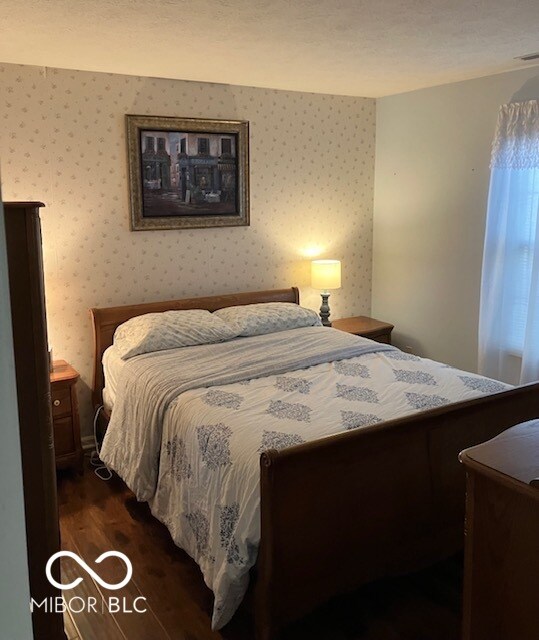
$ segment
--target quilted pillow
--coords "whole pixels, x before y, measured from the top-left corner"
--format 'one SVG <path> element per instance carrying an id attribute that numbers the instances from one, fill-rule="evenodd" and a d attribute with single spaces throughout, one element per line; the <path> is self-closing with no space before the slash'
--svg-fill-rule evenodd
<path id="1" fill-rule="evenodd" d="M 181 347 L 213 343 L 224 341 L 237 337 L 238 333 L 230 326 L 220 318 L 205 310 L 195 309 L 191 310 L 168 311 L 159 313 L 150 313 L 132 318 L 120 325 L 116 330 L 114 336 L 114 344 L 124 360 L 140 354 Z"/>
<path id="2" fill-rule="evenodd" d="M 297 328 L 322 325 L 320 319 L 316 312 L 293 303 L 277 302 L 273 303 L 260 303 L 223 308 L 216 311 L 213 315 L 217 316 L 231 325 L 240 336 L 253 336 Z"/>

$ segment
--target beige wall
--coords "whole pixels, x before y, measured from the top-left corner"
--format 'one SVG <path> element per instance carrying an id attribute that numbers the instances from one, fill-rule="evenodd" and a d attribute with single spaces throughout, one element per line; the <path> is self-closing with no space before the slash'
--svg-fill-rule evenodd
<path id="1" fill-rule="evenodd" d="M 47 204 L 42 216 L 49 333 L 55 357 L 68 359 L 83 375 L 80 387 L 85 433 L 90 430 L 89 389 L 92 361 L 92 337 L 87 308 L 189 296 L 300 285 L 304 304 L 318 309 L 320 296 L 309 287 L 307 249 L 318 246 L 321 257 L 335 257 L 343 260 L 343 289 L 331 296 L 334 316 L 370 312 L 375 124 L 375 102 L 371 99 L 343 97 L 0 64 L 0 85 L 2 89 L 0 140 L 3 191 L 6 200 L 40 199 Z M 251 129 L 251 227 L 242 228 L 130 232 L 128 224 L 128 193 L 124 117 L 125 113 L 249 120 Z"/>
<path id="2" fill-rule="evenodd" d="M 488 188 L 490 151 L 499 105 L 514 100 L 539 98 L 539 68 L 529 69 L 383 98 L 377 102 L 377 134 L 376 153 L 372 312 L 374 316 L 395 323 L 395 343 L 420 355 L 443 361 L 475 372 L 477 365 L 477 334 L 481 269 Z"/>

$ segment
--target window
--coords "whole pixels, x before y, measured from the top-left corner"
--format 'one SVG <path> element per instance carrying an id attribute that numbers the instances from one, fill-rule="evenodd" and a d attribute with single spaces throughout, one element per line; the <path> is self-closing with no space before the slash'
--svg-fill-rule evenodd
<path id="1" fill-rule="evenodd" d="M 504 104 L 500 108 L 495 138 L 492 148 L 491 173 L 482 273 L 479 328 L 479 373 L 514 384 L 533 382 L 539 380 L 539 131 L 539 101 Z"/>
<path id="2" fill-rule="evenodd" d="M 154 138 L 148 135 L 145 139 L 146 144 L 145 147 L 145 152 L 153 152 L 154 150 Z"/>
<path id="3" fill-rule="evenodd" d="M 198 138 L 197 143 L 198 141 L 198 155 L 209 155 L 209 139 L 207 138 Z"/>
<path id="4" fill-rule="evenodd" d="M 224 155 L 231 155 L 232 151 L 232 142 L 230 138 L 222 138 L 221 141 L 221 154 Z"/>
<path id="5" fill-rule="evenodd" d="M 182 138 L 180 141 L 180 145 L 179 152 L 182 154 L 186 154 L 186 138 Z"/>
<path id="6" fill-rule="evenodd" d="M 521 175 L 515 178 L 521 183 L 516 191 L 512 209 L 517 215 L 512 216 L 508 223 L 514 228 L 511 236 L 511 254 L 508 272 L 512 275 L 511 300 L 511 320 L 509 324 L 507 336 L 507 348 L 518 354 L 522 354 L 524 347 L 532 281 L 534 257 L 536 253 L 537 215 L 539 208 L 539 169 L 520 170 Z"/>

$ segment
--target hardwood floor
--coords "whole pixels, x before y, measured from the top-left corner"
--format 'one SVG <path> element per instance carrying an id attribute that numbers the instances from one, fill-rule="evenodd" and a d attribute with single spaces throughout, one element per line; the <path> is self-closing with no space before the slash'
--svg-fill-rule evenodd
<path id="1" fill-rule="evenodd" d="M 185 553 L 174 545 L 165 527 L 150 515 L 148 506 L 137 502 L 133 495 L 117 477 L 107 483 L 98 479 L 89 467 L 82 476 L 61 473 L 58 481 L 62 548 L 76 553 L 91 566 L 103 551 L 116 550 L 125 553 L 133 563 L 133 578 L 122 590 L 111 592 L 104 589 L 70 559 L 62 559 L 63 582 L 81 577 L 85 579 L 72 590 L 64 592 L 65 597 L 95 597 L 98 603 L 112 595 L 124 599 L 128 608 L 138 596 L 147 598 L 146 613 L 111 613 L 103 611 L 73 613 L 66 626 L 69 640 L 253 640 L 252 623 L 246 608 L 241 608 L 231 623 L 221 632 L 213 632 L 210 626 L 212 597 L 195 562 Z M 281 640 L 456 640 L 460 639 L 461 558 L 454 558 L 422 572 L 406 577 L 384 581 L 359 589 L 352 594 L 335 599 L 285 630 Z M 103 580 L 118 582 L 126 575 L 121 560 L 112 558 L 104 561 L 98 572 Z"/>

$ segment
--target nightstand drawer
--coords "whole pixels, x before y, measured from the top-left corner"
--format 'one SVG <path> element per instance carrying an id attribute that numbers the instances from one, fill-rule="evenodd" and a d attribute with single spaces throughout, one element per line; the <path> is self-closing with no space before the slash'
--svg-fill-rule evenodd
<path id="1" fill-rule="evenodd" d="M 56 463 L 57 469 L 76 467 L 81 473 L 83 468 L 83 454 L 80 435 L 80 427 L 76 386 L 79 376 L 78 372 L 64 360 L 53 361 L 53 369 L 50 374 L 51 391 Z"/>
<path id="2" fill-rule="evenodd" d="M 73 425 L 71 416 L 68 417 L 55 419 L 53 423 L 54 435 L 55 455 L 60 456 L 74 452 L 75 446 L 73 432 Z"/>
<path id="3" fill-rule="evenodd" d="M 52 410 L 53 418 L 69 415 L 72 413 L 71 396 L 71 390 L 69 386 L 64 388 L 52 388 Z"/>
<path id="4" fill-rule="evenodd" d="M 379 343 L 389 344 L 391 343 L 390 338 L 390 334 L 389 336 L 386 332 L 385 334 L 380 334 L 369 336 L 368 337 L 373 340 Z"/>

